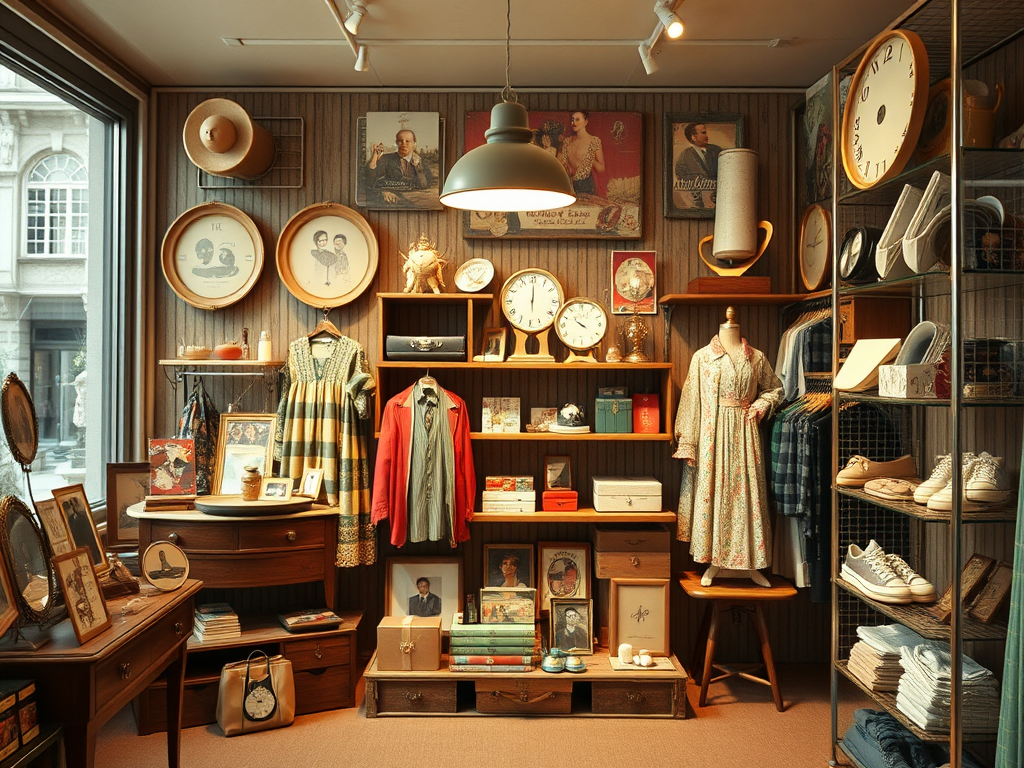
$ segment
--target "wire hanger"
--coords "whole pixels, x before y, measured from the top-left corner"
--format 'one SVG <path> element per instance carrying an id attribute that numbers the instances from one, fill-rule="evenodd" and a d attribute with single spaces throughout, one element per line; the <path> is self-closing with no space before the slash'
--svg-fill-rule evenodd
<path id="1" fill-rule="evenodd" d="M 341 339 L 343 335 L 339 329 L 328 318 L 330 308 L 324 306 L 323 311 L 323 319 L 313 330 L 307 337 L 311 341 L 315 340 L 320 341 L 330 341 L 330 338 L 316 338 L 326 335 L 335 339 Z"/>

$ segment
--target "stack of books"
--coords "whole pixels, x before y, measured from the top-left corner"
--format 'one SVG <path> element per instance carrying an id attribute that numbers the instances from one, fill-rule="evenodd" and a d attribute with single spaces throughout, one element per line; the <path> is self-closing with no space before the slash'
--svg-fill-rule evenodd
<path id="1" fill-rule="evenodd" d="M 449 672 L 532 672 L 539 660 L 540 650 L 535 624 L 462 624 L 463 613 L 459 612 L 454 615 L 450 631 Z"/>
<path id="2" fill-rule="evenodd" d="M 145 506 L 147 511 L 176 511 L 191 510 L 195 509 L 196 494 L 163 494 L 145 496 Z"/>
<path id="3" fill-rule="evenodd" d="M 481 512 L 536 512 L 536 492 L 533 485 L 533 476 L 488 476 L 485 480 L 485 489 L 482 496 Z"/>
<path id="4" fill-rule="evenodd" d="M 202 604 L 195 608 L 193 635 L 201 642 L 236 638 L 242 635 L 238 616 L 229 604 L 224 602 Z"/>
<path id="5" fill-rule="evenodd" d="M 278 619 L 282 626 L 290 632 L 333 630 L 341 625 L 342 619 L 333 612 L 326 609 L 307 609 L 287 613 L 279 614 Z"/>

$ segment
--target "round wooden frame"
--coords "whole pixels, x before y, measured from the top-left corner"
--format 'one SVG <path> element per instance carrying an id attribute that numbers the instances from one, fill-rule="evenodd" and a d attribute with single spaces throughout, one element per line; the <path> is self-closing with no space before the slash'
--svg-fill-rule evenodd
<path id="1" fill-rule="evenodd" d="M 860 173 L 852 154 L 853 117 L 855 110 L 850 108 L 852 101 L 848 101 L 843 117 L 840 136 L 840 146 L 843 167 L 851 183 L 859 189 L 870 189 L 891 179 L 903 171 L 915 151 L 928 106 L 929 74 L 927 50 L 921 38 L 911 30 L 893 29 L 879 34 L 868 46 L 852 78 L 849 90 L 851 97 L 861 91 L 861 83 L 875 54 L 886 42 L 894 37 L 899 37 L 909 46 L 914 58 L 914 70 L 916 78 L 911 116 L 903 142 L 893 162 L 878 178 L 868 181 Z"/>
<path id="2" fill-rule="evenodd" d="M 510 286 L 520 277 L 527 274 L 542 274 L 549 278 L 554 284 L 558 292 L 559 308 L 565 301 L 564 290 L 556 277 L 545 269 L 531 267 L 517 271 L 508 277 L 504 283 L 500 292 L 500 303 L 503 315 L 513 328 L 525 333 L 534 334 L 541 333 L 552 327 L 556 320 L 552 317 L 551 322 L 541 328 L 534 328 L 526 329 L 520 328 L 506 313 L 505 297 Z"/>
<path id="3" fill-rule="evenodd" d="M 802 281 L 807 291 L 816 291 L 827 281 L 831 259 L 832 247 L 831 218 L 829 212 L 822 206 L 818 204 L 813 204 L 806 210 L 801 224 L 799 238 L 797 260 Z M 821 272 L 816 281 L 807 272 L 803 256 L 806 244 L 805 239 L 809 225 L 814 216 L 821 216 L 824 222 L 824 233 L 826 240 L 826 245 L 824 251 L 824 262 L 821 266 Z"/>
<path id="4" fill-rule="evenodd" d="M 155 588 L 162 591 L 173 591 L 181 587 L 188 578 L 190 567 L 188 558 L 184 551 L 169 541 L 162 540 L 151 543 L 139 558 L 139 567 L 144 579 Z M 164 550 L 173 550 L 184 562 L 184 573 L 171 577 L 156 579 L 150 577 L 150 566 L 157 563 L 150 562 L 159 558 L 159 553 Z M 167 583 L 156 583 L 158 581 Z"/>
<path id="5" fill-rule="evenodd" d="M 576 297 L 563 303 L 556 314 L 554 322 L 554 328 L 556 335 L 563 344 L 570 349 L 581 352 L 584 352 L 598 347 L 607 335 L 609 324 L 609 318 L 608 313 L 602 305 L 596 300 L 584 297 Z M 560 328 L 560 320 L 566 309 L 575 304 L 586 304 L 595 306 L 600 310 L 604 318 L 605 326 L 604 332 L 596 344 L 582 347 L 576 346 L 563 338 Z"/>
<path id="6" fill-rule="evenodd" d="M 0 416 L 9 448 L 13 456 L 23 469 L 27 469 L 35 459 L 38 448 L 38 421 L 32 398 L 25 385 L 15 372 L 11 372 L 5 379 L 0 390 Z"/>
<path id="7" fill-rule="evenodd" d="M 276 247 L 276 261 L 280 278 L 291 294 L 305 304 L 320 309 L 329 309 L 352 302 L 366 290 L 375 277 L 378 267 L 379 256 L 377 239 L 366 220 L 356 211 L 343 205 L 332 203 L 321 203 L 304 208 L 292 216 L 283 228 Z M 361 249 L 365 248 L 366 262 L 365 271 L 356 279 L 355 284 L 342 293 L 324 292 L 320 295 L 303 286 L 304 282 L 308 284 L 311 272 L 319 265 L 311 256 L 306 244 L 297 242 L 297 238 L 303 228 L 322 217 L 335 217 L 345 223 L 337 225 L 348 238 L 346 248 L 354 250 L 353 233 L 362 237 Z M 299 269 L 293 256 L 303 254 L 305 259 L 312 262 L 309 270 Z"/>
<path id="8" fill-rule="evenodd" d="M 193 307 L 209 310 L 219 309 L 235 303 L 244 297 L 254 286 L 261 275 L 264 263 L 264 244 L 258 229 L 252 219 L 238 208 L 216 201 L 212 201 L 186 210 L 172 223 L 164 237 L 161 248 L 161 265 L 168 284 L 178 297 Z M 210 291 L 206 294 L 198 291 L 194 285 L 190 287 L 180 273 L 177 263 L 186 259 L 189 254 L 176 255 L 185 237 L 194 238 L 199 232 L 193 232 L 193 228 L 202 227 L 205 221 L 216 216 L 223 216 L 237 223 L 249 239 L 253 256 L 252 271 L 244 277 L 243 282 L 228 293 Z M 240 253 L 249 249 L 236 246 Z"/>
<path id="9" fill-rule="evenodd" d="M 50 557 L 50 551 L 45 535 L 35 521 L 28 507 L 15 496 L 6 496 L 0 502 L 0 546 L 3 558 L 6 563 L 16 606 L 24 624 L 43 624 L 48 620 L 60 595 Z M 15 551 L 10 535 L 10 530 L 16 515 L 24 519 L 23 525 L 29 525 L 37 543 L 39 557 L 46 569 L 45 573 L 29 573 L 28 569 L 22 567 L 21 550 Z M 47 599 L 45 605 L 40 609 L 36 609 L 26 600 L 18 580 L 18 575 L 22 570 L 33 577 L 46 577 Z"/>

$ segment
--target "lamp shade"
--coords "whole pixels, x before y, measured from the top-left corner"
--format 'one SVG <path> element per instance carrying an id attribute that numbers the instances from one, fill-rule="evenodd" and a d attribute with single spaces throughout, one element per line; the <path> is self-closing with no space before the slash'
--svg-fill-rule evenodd
<path id="1" fill-rule="evenodd" d="M 532 132 L 529 127 L 527 109 L 516 102 L 501 102 L 491 109 L 491 128 L 485 132 L 487 143 L 473 149 L 461 157 L 448 173 L 440 199 L 444 205 L 458 209 L 488 212 L 507 212 L 538 211 L 561 208 L 575 203 L 576 197 L 569 176 L 556 157 L 532 143 Z"/>

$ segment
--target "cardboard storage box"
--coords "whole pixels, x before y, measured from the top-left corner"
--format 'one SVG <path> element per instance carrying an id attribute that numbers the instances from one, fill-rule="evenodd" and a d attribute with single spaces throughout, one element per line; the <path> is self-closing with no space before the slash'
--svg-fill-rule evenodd
<path id="1" fill-rule="evenodd" d="M 633 400 L 627 397 L 622 398 L 614 397 L 600 397 L 596 399 L 595 414 L 595 433 L 631 433 L 633 429 Z"/>
<path id="2" fill-rule="evenodd" d="M 598 512 L 655 512 L 662 511 L 662 483 L 653 477 L 602 477 L 594 476 L 592 482 L 594 508 Z"/>
<path id="3" fill-rule="evenodd" d="M 542 493 L 542 507 L 544 511 L 578 511 L 578 492 L 574 490 L 549 490 Z"/>
<path id="4" fill-rule="evenodd" d="M 435 671 L 441 667 L 441 617 L 404 617 L 386 616 L 381 619 L 377 631 L 377 668 L 382 671 Z"/>
<path id="5" fill-rule="evenodd" d="M 883 397 L 902 398 L 936 398 L 934 386 L 937 365 L 933 364 L 913 364 L 911 365 L 879 365 L 879 395 Z"/>

